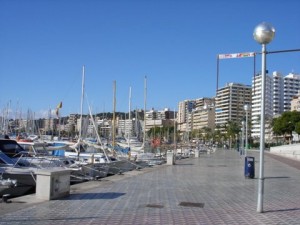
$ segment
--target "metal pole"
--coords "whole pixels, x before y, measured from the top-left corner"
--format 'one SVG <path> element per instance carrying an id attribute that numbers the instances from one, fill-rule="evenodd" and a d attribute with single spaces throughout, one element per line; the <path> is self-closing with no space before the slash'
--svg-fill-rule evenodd
<path id="1" fill-rule="evenodd" d="M 147 93 L 147 76 L 145 76 L 144 81 L 144 119 L 143 123 L 144 121 L 143 136 L 143 147 L 145 153 L 146 137 L 146 109 Z"/>
<path id="2" fill-rule="evenodd" d="M 244 125 L 244 121 L 242 121 L 242 130 L 241 128 L 242 132 L 242 147 L 240 153 L 240 155 L 243 155 L 244 153 L 244 142 L 245 138 L 244 133 L 245 135 L 244 130 L 245 126 Z"/>
<path id="3" fill-rule="evenodd" d="M 114 80 L 113 83 L 113 114 L 112 129 L 113 127 L 112 132 L 112 143 L 113 151 L 115 151 L 115 146 L 116 130 L 116 80 Z"/>
<path id="4" fill-rule="evenodd" d="M 256 70 L 256 54 L 255 52 L 253 59 L 254 57 L 253 66 L 253 81 L 255 80 Z M 254 88 L 253 95 L 255 95 L 256 88 L 255 83 L 255 81 L 254 84 Z"/>
<path id="5" fill-rule="evenodd" d="M 246 116 L 246 124 L 245 139 L 246 137 L 245 142 L 245 158 L 247 156 L 248 142 L 248 107 L 247 105 Z"/>
<path id="6" fill-rule="evenodd" d="M 217 72 L 216 85 L 216 94 L 218 90 L 219 78 L 219 55 L 217 55 Z"/>
<path id="7" fill-rule="evenodd" d="M 257 212 L 263 212 L 263 205 L 264 185 L 264 158 L 265 138 L 265 92 L 266 72 L 266 44 L 262 44 L 262 63 L 261 92 L 261 106 L 260 131 L 260 166 L 258 182 L 258 197 Z"/>

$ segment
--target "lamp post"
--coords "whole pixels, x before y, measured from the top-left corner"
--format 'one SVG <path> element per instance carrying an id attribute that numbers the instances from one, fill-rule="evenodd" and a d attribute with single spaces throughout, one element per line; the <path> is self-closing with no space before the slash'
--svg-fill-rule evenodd
<path id="1" fill-rule="evenodd" d="M 242 121 L 242 128 L 241 129 L 242 133 L 241 144 L 242 142 L 241 147 L 240 155 L 243 155 L 244 153 L 244 147 L 245 133 L 244 134 L 245 127 L 245 123 L 246 122 Z"/>
<path id="2" fill-rule="evenodd" d="M 265 136 L 265 92 L 266 70 L 266 45 L 271 42 L 274 37 L 275 33 L 275 29 L 272 25 L 265 22 L 263 22 L 256 26 L 254 30 L 253 35 L 254 39 L 260 44 L 262 45 L 262 63 L 261 80 L 262 78 L 261 85 L 261 107 L 260 130 L 260 168 L 258 182 L 258 195 L 257 212 L 263 213 L 263 206 L 264 184 L 264 158 Z"/>
<path id="3" fill-rule="evenodd" d="M 251 107 L 250 105 L 246 104 L 245 106 L 244 104 L 244 109 L 246 113 L 246 122 L 245 139 L 246 137 L 245 142 L 245 156 L 247 156 L 248 144 L 248 112 L 250 111 Z"/>

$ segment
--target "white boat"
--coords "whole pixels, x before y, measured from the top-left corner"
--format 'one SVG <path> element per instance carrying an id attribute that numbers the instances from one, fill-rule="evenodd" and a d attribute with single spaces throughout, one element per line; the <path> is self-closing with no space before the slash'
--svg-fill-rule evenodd
<path id="1" fill-rule="evenodd" d="M 144 148 L 143 142 L 139 141 L 137 137 L 132 137 L 128 138 L 124 138 L 124 140 L 120 139 L 117 139 L 116 145 L 117 144 L 122 147 L 124 148 L 129 147 L 131 151 L 140 152 L 141 152 L 145 149 Z"/>
<path id="2" fill-rule="evenodd" d="M 19 160 L 24 163 L 26 162 L 32 165 L 42 168 L 49 168 L 56 167 L 65 168 L 71 170 L 71 183 L 73 183 L 92 179 L 96 176 L 98 178 L 105 177 L 107 174 L 107 170 L 98 168 L 100 171 L 96 172 L 91 167 L 91 161 L 89 161 L 90 156 L 86 158 L 84 154 L 79 155 L 82 157 L 81 160 L 78 160 L 78 153 L 73 149 L 67 145 L 61 145 L 60 150 L 58 150 L 60 146 L 56 146 L 54 151 L 52 147 L 50 151 L 48 145 L 49 144 L 40 142 L 18 142 L 18 144 L 24 148 L 28 153 L 30 157 L 23 157 Z M 49 154 L 49 152 L 53 153 L 57 151 L 61 153 L 57 155 L 53 154 Z"/>
<path id="3" fill-rule="evenodd" d="M 32 167 L 29 167 L 21 166 L 14 160 L 9 157 L 1 151 L 0 152 L 0 169 L 1 179 L 12 180 L 17 180 L 17 185 L 13 186 L 6 190 L 2 189 L 1 194 L 9 194 L 13 197 L 23 195 L 29 191 L 33 191 L 36 185 L 36 178 L 35 174 L 36 168 Z M 0 145 L 3 146 L 3 143 Z M 2 141 L 3 140 L 0 140 L 1 143 Z"/>
<path id="4" fill-rule="evenodd" d="M 38 135 L 30 134 L 32 135 L 28 135 L 27 138 L 28 139 L 34 141 L 38 140 L 39 138 L 39 136 Z"/>
<path id="5" fill-rule="evenodd" d="M 163 157 L 158 156 L 154 153 L 139 153 L 141 154 L 137 154 L 136 159 L 137 164 L 145 164 L 145 163 L 149 165 L 150 166 L 156 165 L 160 165 L 164 163 L 165 163 L 165 159 L 161 158 Z"/>
<path id="6" fill-rule="evenodd" d="M 35 177 L 35 171 L 42 169 L 50 169 L 59 167 L 61 169 L 66 169 L 71 170 L 71 183 L 79 182 L 91 179 L 82 173 L 82 167 L 73 160 L 68 158 L 57 157 L 49 155 L 47 150 L 44 148 L 48 145 L 46 143 L 32 142 L 19 142 L 19 143 L 14 140 L 4 140 L 0 140 L 0 157 L 1 166 L 5 168 L 5 173 L 11 173 L 7 174 L 7 178 L 15 178 L 18 176 L 18 172 L 22 174 L 22 180 L 18 179 L 19 184 L 24 184 L 25 176 L 24 171 L 29 173 L 29 178 Z M 35 186 L 35 184 L 31 179 L 30 184 L 31 186 Z"/>

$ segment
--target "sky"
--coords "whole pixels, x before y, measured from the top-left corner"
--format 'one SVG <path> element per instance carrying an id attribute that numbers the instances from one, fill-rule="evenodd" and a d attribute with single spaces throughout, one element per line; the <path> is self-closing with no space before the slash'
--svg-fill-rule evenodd
<path id="1" fill-rule="evenodd" d="M 261 46 L 253 38 L 254 28 L 263 21 L 273 25 L 276 31 L 273 41 L 266 46 L 268 51 L 300 49 L 300 0 L 277 1 L 271 0 L 227 0 L 105 0 L 0 0 L 0 108 L 2 116 L 6 113 L 13 117 L 21 115 L 25 116 L 28 111 L 33 112 L 35 117 L 47 118 L 50 110 L 54 111 L 61 101 L 60 115 L 66 116 L 72 113 L 80 113 L 81 103 L 83 65 L 85 69 L 83 113 L 88 113 L 90 106 L 92 113 L 113 112 L 113 101 L 115 95 L 116 111 L 126 112 L 130 109 L 143 109 L 145 101 L 147 109 L 162 110 L 166 108 L 177 111 L 179 101 L 207 97 L 214 97 L 216 93 L 217 55 L 230 53 L 261 52 Z M 224 59 L 219 61 L 219 88 L 232 82 L 250 85 L 254 73 L 261 70 L 261 57 L 257 54 L 254 72 L 254 58 Z M 278 71 L 285 75 L 292 72 L 300 74 L 300 52 L 267 54 L 267 68 L 269 72 Z M 114 80 L 116 84 L 114 93 Z"/>

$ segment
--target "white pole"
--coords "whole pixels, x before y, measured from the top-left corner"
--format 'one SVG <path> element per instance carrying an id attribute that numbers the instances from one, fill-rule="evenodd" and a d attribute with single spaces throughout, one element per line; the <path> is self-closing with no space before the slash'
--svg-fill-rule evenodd
<path id="1" fill-rule="evenodd" d="M 145 152 L 145 148 L 146 134 L 146 108 L 147 92 L 147 76 L 145 76 L 144 81 L 144 127 L 143 140 L 143 144 L 144 150 Z"/>
<path id="2" fill-rule="evenodd" d="M 82 123 L 83 125 L 82 120 L 83 110 L 84 94 L 84 90 L 85 74 L 85 67 L 83 64 L 82 73 L 82 87 L 81 98 L 80 113 L 80 120 L 79 135 L 79 139 L 77 140 L 81 141 L 82 135 Z"/>
<path id="3" fill-rule="evenodd" d="M 264 159 L 265 137 L 265 109 L 266 75 L 266 44 L 270 43 L 274 37 L 275 33 L 275 29 L 272 25 L 265 22 L 264 22 L 256 26 L 256 27 L 253 34 L 254 39 L 260 44 L 262 45 L 262 75 L 261 80 L 262 78 L 261 87 L 261 107 L 260 130 L 260 168 L 258 182 L 258 195 L 257 212 L 263 212 L 263 206 L 264 184 Z"/>
<path id="4" fill-rule="evenodd" d="M 245 136 L 246 140 L 245 141 L 245 158 L 247 156 L 248 142 L 248 107 L 247 105 L 246 116 L 246 129 L 245 134 L 246 132 Z"/>
<path id="5" fill-rule="evenodd" d="M 244 129 L 245 131 L 245 123 L 246 122 L 242 121 L 242 145 L 241 152 L 240 152 L 242 156 L 244 153 L 245 145 L 244 147 L 245 134 Z"/>
<path id="6" fill-rule="evenodd" d="M 115 116 L 116 108 L 116 82 L 114 79 L 113 84 L 113 114 L 112 129 L 112 142 L 113 152 L 115 148 L 115 136 L 116 134 L 115 135 L 116 130 L 114 129 L 116 129 L 116 125 L 115 120 L 116 120 Z"/>
<path id="7" fill-rule="evenodd" d="M 176 140 L 177 142 L 176 137 L 176 112 L 174 107 L 174 153 L 176 156 L 177 152 L 177 145 Z"/>
<path id="8" fill-rule="evenodd" d="M 128 120 L 129 120 L 128 122 L 130 126 L 129 125 L 128 134 L 128 147 L 130 147 L 130 135 L 131 137 L 130 133 L 132 129 L 131 116 L 131 86 L 129 89 L 129 113 Z"/>
<path id="9" fill-rule="evenodd" d="M 258 182 L 258 199 L 257 212 L 263 212 L 263 206 L 264 186 L 264 158 L 265 138 L 265 98 L 266 68 L 266 44 L 262 44 L 262 75 L 261 80 L 262 78 L 261 87 L 261 102 L 260 129 L 260 166 Z"/>

